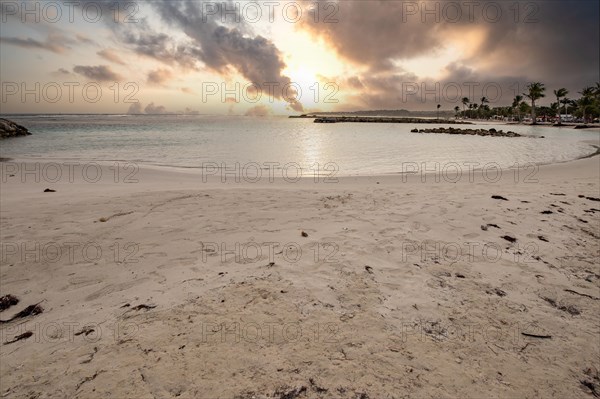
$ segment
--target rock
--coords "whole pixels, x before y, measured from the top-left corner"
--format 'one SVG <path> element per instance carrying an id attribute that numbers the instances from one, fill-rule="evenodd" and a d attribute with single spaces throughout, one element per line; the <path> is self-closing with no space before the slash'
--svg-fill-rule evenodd
<path id="1" fill-rule="evenodd" d="M 31 135 L 28 130 L 24 127 L 6 119 L 0 117 L 0 139 L 22 136 Z"/>
<path id="2" fill-rule="evenodd" d="M 466 135 L 488 136 L 499 137 L 522 137 L 522 135 L 511 131 L 505 132 L 492 128 L 488 130 L 484 129 L 459 129 L 451 127 L 446 128 L 435 128 L 423 129 L 419 130 L 415 129 L 411 130 L 411 132 L 416 133 L 438 133 Z"/>

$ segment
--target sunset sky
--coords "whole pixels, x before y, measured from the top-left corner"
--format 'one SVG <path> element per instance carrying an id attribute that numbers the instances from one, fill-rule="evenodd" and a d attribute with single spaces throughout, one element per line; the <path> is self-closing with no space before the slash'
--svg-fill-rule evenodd
<path id="1" fill-rule="evenodd" d="M 527 82 L 542 81 L 549 89 L 541 104 L 546 105 L 553 101 L 552 90 L 565 86 L 575 99 L 583 87 L 593 85 L 599 80 L 599 7 L 597 1 L 474 1 L 470 2 L 350 1 L 318 1 L 215 2 L 154 0 L 150 2 L 80 0 L 76 1 L 2 2 L 0 44 L 2 92 L 1 113 L 153 113 L 176 112 L 243 115 L 294 114 L 302 112 L 371 109 L 433 110 L 438 102 L 447 110 L 453 109 L 465 95 L 475 102 L 486 95 L 493 106 L 510 105 L 515 94 L 521 94 Z"/>

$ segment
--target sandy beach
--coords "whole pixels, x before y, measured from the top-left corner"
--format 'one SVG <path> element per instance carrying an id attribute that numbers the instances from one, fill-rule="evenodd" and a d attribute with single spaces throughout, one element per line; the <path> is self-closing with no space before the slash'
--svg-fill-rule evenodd
<path id="1" fill-rule="evenodd" d="M 2 163 L 0 292 L 17 297 L 19 303 L 0 313 L 0 396 L 14 398 L 91 397 L 186 398 L 592 397 L 599 395 L 600 225 L 600 156 L 572 162 L 485 174 L 478 170 L 457 176 L 443 173 L 340 178 L 330 182 L 308 177 L 293 183 L 276 176 L 271 183 L 265 176 L 254 184 L 228 175 L 224 184 L 218 175 L 202 176 L 200 171 L 142 167 L 131 176 L 106 165 L 96 183 L 82 179 L 76 167 L 71 180 L 64 175 L 50 183 L 51 165 L 10 161 Z"/>

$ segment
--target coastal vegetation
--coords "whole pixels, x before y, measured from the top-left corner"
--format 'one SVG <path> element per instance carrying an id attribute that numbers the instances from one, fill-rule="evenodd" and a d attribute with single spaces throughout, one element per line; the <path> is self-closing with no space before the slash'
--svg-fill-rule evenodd
<path id="1" fill-rule="evenodd" d="M 456 117 L 462 119 L 507 119 L 523 123 L 525 117 L 530 119 L 532 124 L 536 124 L 541 121 L 554 121 L 560 126 L 565 116 L 569 115 L 569 119 L 578 120 L 584 123 L 590 123 L 600 117 L 600 83 L 584 88 L 579 92 L 580 96 L 577 100 L 566 97 L 570 93 L 566 88 L 553 89 L 553 94 L 556 101 L 547 106 L 540 106 L 535 103 L 546 96 L 546 88 L 544 84 L 539 82 L 534 82 L 527 85 L 527 90 L 521 95 L 516 95 L 511 105 L 490 108 L 484 96 L 479 103 L 473 102 L 467 97 L 461 98 L 462 112 L 459 106 L 454 107 Z"/>

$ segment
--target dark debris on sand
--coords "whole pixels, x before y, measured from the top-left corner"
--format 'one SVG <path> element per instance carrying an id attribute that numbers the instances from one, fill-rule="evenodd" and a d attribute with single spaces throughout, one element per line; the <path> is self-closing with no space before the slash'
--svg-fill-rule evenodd
<path id="1" fill-rule="evenodd" d="M 10 294 L 0 297 L 0 312 L 5 310 L 19 303 L 19 299 L 16 297 Z"/>
<path id="2" fill-rule="evenodd" d="M 136 306 L 135 306 L 130 309 L 137 311 L 142 310 L 149 310 L 157 307 L 156 306 L 156 305 L 141 304 Z"/>
<path id="3" fill-rule="evenodd" d="M 506 235 L 505 235 L 500 238 L 503 238 L 505 240 L 510 242 L 513 243 L 517 241 L 517 239 L 513 237 Z"/>
<path id="4" fill-rule="evenodd" d="M 4 345 L 11 344 L 28 338 L 32 336 L 33 336 L 33 332 L 29 331 L 26 331 L 26 332 L 17 336 L 12 340 L 5 342 L 4 341 Z"/>
<path id="5" fill-rule="evenodd" d="M 302 395 L 307 392 L 307 387 L 305 386 L 300 386 L 302 387 L 290 389 L 283 387 L 276 390 L 275 393 L 275 397 L 279 399 L 294 399 L 300 397 L 300 395 Z"/>
<path id="6" fill-rule="evenodd" d="M 35 305 L 30 305 L 23 310 L 19 312 L 9 319 L 7 320 L 0 320 L 0 323 L 8 323 L 14 320 L 43 313 L 43 308 L 38 304 L 33 304 Z"/>

